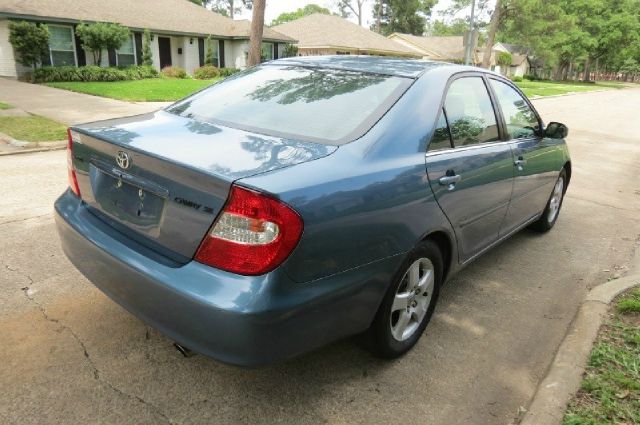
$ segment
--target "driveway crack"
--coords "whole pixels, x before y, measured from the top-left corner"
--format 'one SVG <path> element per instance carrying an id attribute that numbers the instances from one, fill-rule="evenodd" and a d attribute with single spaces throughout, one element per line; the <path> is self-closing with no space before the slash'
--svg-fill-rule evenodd
<path id="1" fill-rule="evenodd" d="M 139 402 L 147 408 L 154 414 L 162 418 L 168 425 L 176 425 L 177 423 L 173 421 L 155 405 L 136 395 L 126 392 L 115 386 L 101 376 L 100 371 L 93 360 L 82 338 L 70 327 L 56 318 L 49 315 L 47 311 L 43 305 L 35 299 L 29 285 L 20 289 L 28 301 L 37 307 L 45 320 L 58 325 L 64 330 L 68 332 L 80 347 L 82 351 L 87 363 L 91 369 L 94 380 L 104 385 L 122 397 Z M 31 286 L 36 282 L 28 275 L 22 275 L 28 279 Z M 12 271 L 17 271 L 12 269 L 5 265 L 6 268 Z"/>

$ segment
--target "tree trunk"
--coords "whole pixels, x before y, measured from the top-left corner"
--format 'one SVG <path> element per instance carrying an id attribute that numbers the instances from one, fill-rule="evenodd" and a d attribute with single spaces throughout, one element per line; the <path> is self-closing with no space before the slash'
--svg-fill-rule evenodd
<path id="1" fill-rule="evenodd" d="M 250 44 L 248 62 L 247 66 L 252 67 L 261 63 L 261 49 L 264 26 L 264 17 L 266 4 L 266 0 L 254 0 L 253 5 L 253 9 L 251 25 Z"/>
<path id="2" fill-rule="evenodd" d="M 584 76 L 583 81 L 585 82 L 589 82 L 590 80 L 590 57 L 588 56 L 585 61 L 584 70 Z"/>
<path id="3" fill-rule="evenodd" d="M 231 19 L 234 19 L 234 15 L 235 11 L 234 8 L 235 10 L 234 0 L 228 0 L 229 4 L 229 15 Z"/>
<path id="4" fill-rule="evenodd" d="M 381 31 L 381 17 L 383 4 L 383 0 L 378 0 L 379 5 L 378 8 L 376 16 L 376 31 L 379 35 Z"/>
<path id="5" fill-rule="evenodd" d="M 490 26 L 489 31 L 487 37 L 486 45 L 482 62 L 482 68 L 489 69 L 491 65 L 491 58 L 493 45 L 495 40 L 495 36 L 499 25 L 500 20 L 501 10 L 500 0 L 496 0 L 496 5 L 491 17 Z"/>
<path id="6" fill-rule="evenodd" d="M 363 0 L 357 0 L 358 14 L 357 13 L 359 27 L 360 26 L 362 26 L 362 10 Z"/>

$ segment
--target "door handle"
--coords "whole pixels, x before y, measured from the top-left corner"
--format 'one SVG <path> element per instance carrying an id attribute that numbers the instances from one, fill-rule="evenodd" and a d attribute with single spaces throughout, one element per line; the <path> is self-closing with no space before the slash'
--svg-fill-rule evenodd
<path id="1" fill-rule="evenodd" d="M 443 186 L 447 186 L 447 190 L 453 190 L 455 187 L 456 183 L 458 183 L 462 179 L 461 175 L 457 175 L 453 174 L 454 175 L 448 175 L 444 176 L 439 179 L 439 184 Z"/>
<path id="2" fill-rule="evenodd" d="M 521 171 L 523 170 L 523 166 L 526 165 L 527 161 L 527 160 L 522 157 L 524 156 L 519 156 L 517 160 L 514 161 L 514 166 L 515 166 Z"/>

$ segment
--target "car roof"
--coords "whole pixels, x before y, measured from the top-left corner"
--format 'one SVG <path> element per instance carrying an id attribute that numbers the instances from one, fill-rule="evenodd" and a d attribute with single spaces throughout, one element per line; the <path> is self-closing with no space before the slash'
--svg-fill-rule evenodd
<path id="1" fill-rule="evenodd" d="M 417 78 L 426 72 L 436 68 L 447 67 L 451 67 L 453 72 L 463 70 L 469 67 L 465 67 L 444 62 L 438 62 L 425 60 L 407 59 L 394 57 L 355 55 L 329 55 L 325 56 L 302 56 L 280 59 L 268 62 L 264 65 L 286 65 L 319 68 L 337 69 L 413 78 Z"/>

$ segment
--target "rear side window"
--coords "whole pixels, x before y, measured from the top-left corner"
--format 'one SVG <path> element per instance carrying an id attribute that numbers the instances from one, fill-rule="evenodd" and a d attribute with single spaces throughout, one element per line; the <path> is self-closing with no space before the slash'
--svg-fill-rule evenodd
<path id="1" fill-rule="evenodd" d="M 447 149 L 451 149 L 451 139 L 449 129 L 445 115 L 444 110 L 441 110 L 440 113 L 433 136 L 428 148 L 428 151 L 433 151 Z"/>
<path id="2" fill-rule="evenodd" d="M 537 116 L 522 96 L 514 89 L 507 84 L 497 80 L 489 79 L 494 90 L 504 117 L 505 122 L 510 139 L 532 138 L 536 136 L 540 128 Z"/>
<path id="3" fill-rule="evenodd" d="M 499 140 L 499 135 L 495 113 L 485 83 L 481 77 L 463 77 L 454 81 L 450 86 L 445 99 L 445 109 L 453 142 L 455 147 L 491 142 Z"/>
<path id="4" fill-rule="evenodd" d="M 406 90 L 413 80 L 400 77 L 330 69 L 267 65 L 251 69 L 221 82 L 170 107 L 168 111 L 183 116 L 268 135 L 304 139 L 337 145 L 358 138 L 376 122 Z"/>

